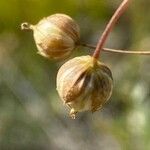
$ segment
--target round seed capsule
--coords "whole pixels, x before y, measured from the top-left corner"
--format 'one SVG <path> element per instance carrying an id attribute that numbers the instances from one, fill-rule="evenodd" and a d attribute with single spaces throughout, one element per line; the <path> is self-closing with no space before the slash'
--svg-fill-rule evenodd
<path id="1" fill-rule="evenodd" d="M 65 104 L 71 109 L 70 112 L 70 116 L 74 119 L 77 112 L 88 111 L 88 110 L 94 112 L 101 108 L 107 101 L 110 97 L 112 92 L 113 84 L 112 74 L 109 68 L 104 64 L 100 62 L 94 58 L 90 56 L 80 56 L 82 57 L 77 57 L 70 60 L 63 65 L 61 67 L 58 72 L 57 77 L 57 90 L 60 97 Z"/>
<path id="2" fill-rule="evenodd" d="M 78 25 L 72 18 L 67 15 L 63 14 L 55 14 L 48 17 L 44 18 L 36 25 L 31 25 L 28 23 L 23 23 L 21 26 L 22 29 L 29 29 L 33 30 L 34 39 L 38 50 L 38 53 L 43 56 L 49 58 L 56 59 L 60 59 L 68 57 L 78 44 L 80 36 L 79 30 L 79 26 Z"/>

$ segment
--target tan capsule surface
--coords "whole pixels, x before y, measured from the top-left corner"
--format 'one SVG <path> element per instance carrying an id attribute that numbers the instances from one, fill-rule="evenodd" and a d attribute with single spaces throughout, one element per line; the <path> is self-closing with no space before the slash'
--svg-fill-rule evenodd
<path id="1" fill-rule="evenodd" d="M 75 117 L 75 114 L 78 112 L 90 110 L 90 111 L 94 112 L 101 108 L 111 96 L 113 84 L 112 78 L 112 74 L 109 68 L 105 65 L 96 60 L 94 60 L 94 58 L 90 56 L 80 56 L 82 57 L 77 57 L 66 62 L 59 70 L 57 76 L 57 90 L 61 99 L 63 100 L 66 105 L 70 107 L 71 111 L 70 112 L 71 116 Z"/>
<path id="2" fill-rule="evenodd" d="M 34 26 L 33 30 L 34 32 L 34 36 L 35 42 L 39 51 L 39 54 L 43 55 L 45 57 L 57 59 L 65 58 L 71 54 L 72 50 L 74 50 L 76 46 L 76 44 L 79 40 L 80 35 L 79 34 L 79 28 L 75 21 L 70 17 L 64 14 L 55 14 L 48 17 L 42 19 L 38 24 Z"/>

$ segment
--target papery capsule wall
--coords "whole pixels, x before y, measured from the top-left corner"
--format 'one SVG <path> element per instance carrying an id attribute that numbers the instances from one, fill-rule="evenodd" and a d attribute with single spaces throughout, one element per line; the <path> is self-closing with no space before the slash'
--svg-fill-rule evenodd
<path id="1" fill-rule="evenodd" d="M 80 56 L 82 57 L 77 57 L 72 59 L 67 62 L 60 68 L 58 73 L 57 76 L 57 89 L 61 99 L 63 100 L 65 104 L 71 108 L 70 115 L 74 118 L 76 113 L 78 112 L 85 111 L 89 110 L 93 112 L 96 111 L 101 108 L 106 101 L 110 98 L 112 91 L 112 84 L 113 84 L 111 71 L 110 70 L 107 66 L 99 62 L 92 57 L 90 56 Z"/>
<path id="2" fill-rule="evenodd" d="M 24 23 L 22 27 L 22 29 L 28 29 L 28 28 L 33 30 L 34 38 L 36 45 L 38 49 L 38 53 L 43 56 L 48 58 L 55 59 L 62 59 L 68 57 L 78 44 L 80 36 L 79 26 L 78 25 L 72 18 L 67 15 L 63 14 L 55 14 L 44 18 L 36 25 L 30 25 L 26 27 L 27 23 Z"/>

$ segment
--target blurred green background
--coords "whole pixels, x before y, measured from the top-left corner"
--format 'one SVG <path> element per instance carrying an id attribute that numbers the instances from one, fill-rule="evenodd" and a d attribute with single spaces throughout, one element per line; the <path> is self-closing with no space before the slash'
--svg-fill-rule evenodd
<path id="1" fill-rule="evenodd" d="M 64 13 L 69 15 L 77 21 L 81 28 L 81 37 L 82 41 L 92 44 L 96 44 L 106 24 L 121 1 L 122 0 L 1 0 L 0 3 L 0 150 L 101 150 L 150 150 L 150 56 L 125 55 L 102 52 L 101 60 L 109 66 L 113 72 L 114 82 L 114 88 L 112 97 L 102 110 L 92 114 L 89 112 L 79 113 L 76 120 L 71 120 L 68 115 L 69 110 L 63 106 L 62 102 L 58 96 L 56 89 L 55 80 L 57 72 L 63 62 L 59 62 L 46 59 L 37 54 L 37 50 L 33 39 L 32 32 L 24 32 L 20 30 L 20 24 L 25 21 L 35 24 L 44 17 L 56 13 Z M 150 50 L 150 0 L 132 0 L 130 7 L 122 17 L 109 37 L 105 46 L 118 49 L 146 50 Z M 73 53 L 71 57 L 83 55 L 91 54 L 93 50 L 80 47 Z"/>

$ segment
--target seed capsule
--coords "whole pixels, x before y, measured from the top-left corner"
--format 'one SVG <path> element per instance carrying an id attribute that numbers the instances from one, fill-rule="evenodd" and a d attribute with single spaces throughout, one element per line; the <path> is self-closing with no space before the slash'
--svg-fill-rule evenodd
<path id="1" fill-rule="evenodd" d="M 48 58 L 57 59 L 61 59 L 66 57 L 70 55 L 73 50 L 74 50 L 76 46 L 79 41 L 80 35 L 79 31 L 79 27 L 75 21 L 70 17 L 68 15 L 62 14 L 55 14 L 48 17 L 44 18 L 36 25 L 31 25 L 27 23 L 23 23 L 21 26 L 22 29 L 29 29 L 33 30 L 34 37 L 37 48 L 39 52 L 38 53 L 43 56 Z"/>
<path id="2" fill-rule="evenodd" d="M 82 57 L 77 57 L 70 60 L 63 65 L 59 70 L 57 76 L 57 90 L 62 101 L 71 109 L 70 114 L 70 116 L 74 119 L 77 112 L 87 111 L 89 110 L 93 112 L 94 112 L 101 108 L 106 102 L 110 97 L 112 92 L 113 84 L 112 74 L 109 68 L 104 64 L 100 62 L 94 58 L 90 56 L 80 56 Z"/>

